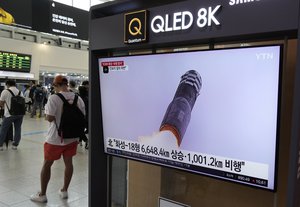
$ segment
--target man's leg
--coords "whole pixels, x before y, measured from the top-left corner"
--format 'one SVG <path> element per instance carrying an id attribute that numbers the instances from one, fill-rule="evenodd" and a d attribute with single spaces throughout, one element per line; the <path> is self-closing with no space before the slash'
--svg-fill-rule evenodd
<path id="1" fill-rule="evenodd" d="M 21 139 L 21 128 L 23 120 L 23 116 L 21 115 L 17 116 L 19 117 L 15 117 L 13 122 L 14 122 L 15 133 L 14 138 L 13 144 L 14 146 L 18 146 Z"/>
<path id="2" fill-rule="evenodd" d="M 32 103 L 30 102 L 29 101 L 28 108 L 28 112 L 31 113 L 31 107 Z"/>
<path id="3" fill-rule="evenodd" d="M 37 102 L 35 101 L 33 104 L 33 105 L 31 113 L 31 117 L 35 117 L 33 116 L 36 115 Z"/>
<path id="4" fill-rule="evenodd" d="M 39 117 L 42 117 L 42 112 L 43 102 L 40 102 L 39 105 Z"/>
<path id="5" fill-rule="evenodd" d="M 63 189 L 62 187 L 61 191 L 67 191 L 73 174 L 73 167 L 72 158 L 74 157 L 70 156 L 71 157 L 64 156 L 63 159 L 64 159 L 65 167 L 64 184 Z"/>
<path id="6" fill-rule="evenodd" d="M 12 123 L 12 120 L 14 120 L 10 117 L 5 117 L 2 122 L 2 124 L 0 130 L 0 146 L 3 146 L 3 142 L 4 142 L 9 128 Z"/>
<path id="7" fill-rule="evenodd" d="M 55 161 L 44 160 L 43 166 L 41 172 L 40 178 L 41 184 L 41 189 L 40 196 L 46 195 L 47 187 L 48 184 L 51 176 L 51 167 L 54 162 Z"/>

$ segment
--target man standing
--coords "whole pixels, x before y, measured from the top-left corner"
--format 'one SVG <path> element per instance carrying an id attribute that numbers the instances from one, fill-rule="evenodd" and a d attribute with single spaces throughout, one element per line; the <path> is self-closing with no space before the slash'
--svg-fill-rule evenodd
<path id="1" fill-rule="evenodd" d="M 3 144 L 5 140 L 8 130 L 12 123 L 14 123 L 14 127 L 15 131 L 14 140 L 12 146 L 12 150 L 17 150 L 17 146 L 18 146 L 21 139 L 21 127 L 23 120 L 23 116 L 25 115 L 12 115 L 10 114 L 11 104 L 12 92 L 15 96 L 19 94 L 20 94 L 20 96 L 24 97 L 21 91 L 19 91 L 16 87 L 16 82 L 13 80 L 8 80 L 7 79 L 6 84 L 7 89 L 2 91 L 0 98 L 0 107 L 4 107 L 5 111 L 4 112 L 4 116 L 1 127 L 0 134 L 0 151 L 3 151 Z"/>
<path id="2" fill-rule="evenodd" d="M 25 85 L 25 89 L 24 94 L 26 107 L 27 111 L 31 113 L 31 110 L 32 100 L 29 96 L 30 91 L 30 87 L 29 85 Z"/>
<path id="3" fill-rule="evenodd" d="M 34 93 L 33 97 L 34 101 L 33 108 L 31 114 L 31 118 L 33 118 L 36 114 L 36 110 L 39 109 L 39 119 L 42 115 L 43 103 L 46 95 L 42 88 L 40 84 L 39 83 L 36 87 L 35 91 L 34 89 Z"/>
<path id="4" fill-rule="evenodd" d="M 88 134 L 88 118 L 89 120 L 88 114 L 88 110 L 89 100 L 88 96 L 89 92 L 89 81 L 83 81 L 81 86 L 79 86 L 79 95 L 82 99 L 85 105 L 85 115 L 86 113 L 85 120 L 86 130 L 84 134 L 80 137 L 79 142 L 81 146 L 82 141 L 85 141 L 85 148 L 88 149 L 88 140 L 86 134 Z"/>
<path id="5" fill-rule="evenodd" d="M 29 84 L 30 84 L 30 89 L 29 96 L 31 99 L 33 105 L 34 103 L 34 93 L 36 89 L 35 80 L 31 80 Z"/>
<path id="6" fill-rule="evenodd" d="M 54 94 L 49 97 L 49 98 L 47 103 L 45 107 L 45 118 L 50 124 L 46 138 L 46 141 L 44 145 L 44 161 L 43 166 L 41 172 L 41 191 L 31 196 L 31 200 L 37 202 L 47 202 L 47 195 L 46 197 L 47 186 L 49 182 L 51 173 L 51 167 L 55 160 L 58 160 L 62 156 L 65 164 L 64 181 L 63 187 L 59 191 L 60 197 L 64 199 L 68 198 L 68 189 L 73 173 L 73 167 L 72 158 L 76 153 L 78 141 L 78 136 L 70 139 L 64 139 L 58 135 L 58 128 L 60 125 L 61 115 L 62 117 L 63 101 L 58 95 Z M 68 91 L 68 81 L 66 77 L 59 75 L 54 78 L 53 85 L 57 94 L 60 93 L 70 104 L 73 103 L 75 97 L 75 93 Z M 82 100 L 79 96 L 77 102 L 77 107 L 81 110 L 84 115 L 85 112 L 85 107 Z"/>
<path id="7" fill-rule="evenodd" d="M 69 89 L 70 91 L 76 93 L 74 94 L 78 94 L 78 90 L 76 88 L 76 82 L 74 80 L 70 80 L 69 85 Z"/>

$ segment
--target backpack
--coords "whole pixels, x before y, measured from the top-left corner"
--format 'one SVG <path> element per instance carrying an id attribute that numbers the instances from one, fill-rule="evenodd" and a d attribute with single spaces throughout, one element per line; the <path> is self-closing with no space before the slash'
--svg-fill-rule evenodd
<path id="1" fill-rule="evenodd" d="M 33 99 L 34 93 L 36 89 L 36 86 L 32 86 L 30 89 L 29 96 L 32 100 Z"/>
<path id="2" fill-rule="evenodd" d="M 34 93 L 35 93 L 35 100 L 38 102 L 42 102 L 44 97 L 44 91 L 43 93 L 42 89 L 36 89 Z"/>
<path id="3" fill-rule="evenodd" d="M 26 108 L 25 103 L 25 98 L 19 95 L 22 93 L 19 91 L 18 95 L 14 95 L 14 94 L 10 89 L 6 89 L 11 93 L 12 97 L 11 98 L 11 104 L 10 109 L 6 103 L 10 115 L 25 115 Z"/>
<path id="4" fill-rule="evenodd" d="M 58 133 L 58 135 L 64 139 L 77 138 L 83 135 L 84 135 L 85 125 L 85 117 L 81 110 L 77 107 L 78 96 L 75 94 L 74 100 L 72 104 L 69 103 L 62 94 L 59 93 L 55 94 L 60 97 L 63 102 L 63 108 L 59 127 L 57 127 Z"/>

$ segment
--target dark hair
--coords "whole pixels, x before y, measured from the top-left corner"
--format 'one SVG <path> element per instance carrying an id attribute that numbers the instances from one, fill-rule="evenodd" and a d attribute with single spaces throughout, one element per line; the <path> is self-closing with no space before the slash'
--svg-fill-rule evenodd
<path id="1" fill-rule="evenodd" d="M 88 95 L 88 89 L 87 91 L 86 87 L 82 86 L 80 86 L 79 85 L 78 90 L 80 97 L 87 97 Z"/>
<path id="2" fill-rule="evenodd" d="M 69 83 L 70 86 L 74 88 L 76 87 L 76 82 L 74 80 L 70 80 Z"/>
<path id="3" fill-rule="evenodd" d="M 53 85 L 57 85 L 61 86 L 64 85 L 68 85 L 68 80 L 65 76 L 59 75 L 57 75 L 54 79 L 53 81 Z"/>
<path id="4" fill-rule="evenodd" d="M 5 84 L 8 86 L 16 86 L 16 81 L 11 79 L 8 79 Z"/>
<path id="5" fill-rule="evenodd" d="M 67 78 L 63 78 L 61 83 L 57 84 L 62 86 L 63 85 L 68 85 L 68 79 Z"/>
<path id="6" fill-rule="evenodd" d="M 82 84 L 83 86 L 88 85 L 89 85 L 89 81 L 87 80 L 85 81 L 83 81 Z"/>

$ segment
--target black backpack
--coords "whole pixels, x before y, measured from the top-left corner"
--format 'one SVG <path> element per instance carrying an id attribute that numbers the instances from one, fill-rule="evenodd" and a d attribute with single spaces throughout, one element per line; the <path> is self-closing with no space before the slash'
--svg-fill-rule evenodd
<path id="1" fill-rule="evenodd" d="M 26 109 L 25 102 L 25 98 L 20 95 L 22 93 L 19 91 L 18 95 L 14 95 L 14 93 L 9 89 L 7 89 L 11 94 L 12 95 L 11 100 L 11 104 L 10 109 L 6 103 L 10 115 L 25 115 Z"/>
<path id="2" fill-rule="evenodd" d="M 83 135 L 84 135 L 85 125 L 85 117 L 81 110 L 77 107 L 78 96 L 75 94 L 74 100 L 72 104 L 69 103 L 62 94 L 59 93 L 55 94 L 60 97 L 63 102 L 63 108 L 59 127 L 57 127 L 58 133 L 58 135 L 64 139 L 77 138 Z"/>
<path id="3" fill-rule="evenodd" d="M 35 93 L 35 100 L 38 102 L 42 102 L 44 98 L 44 93 L 42 89 L 36 89 L 34 93 Z"/>
<path id="4" fill-rule="evenodd" d="M 32 100 L 33 99 L 34 93 L 36 89 L 36 86 L 32 86 L 30 89 L 29 96 Z"/>

